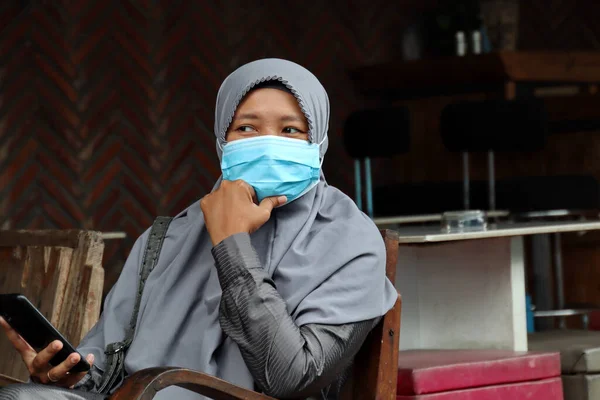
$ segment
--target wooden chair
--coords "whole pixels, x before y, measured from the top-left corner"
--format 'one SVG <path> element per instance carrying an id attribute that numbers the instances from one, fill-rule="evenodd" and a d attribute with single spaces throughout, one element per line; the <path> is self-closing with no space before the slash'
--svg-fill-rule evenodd
<path id="1" fill-rule="evenodd" d="M 352 377 L 344 389 L 343 400 L 394 400 L 396 396 L 397 370 L 400 327 L 401 301 L 400 295 L 395 305 L 369 335 L 355 359 Z M 191 370 L 174 367 L 159 367 L 138 371 L 127 379 L 122 387 L 111 396 L 110 400 L 151 400 L 158 391 L 173 385 L 178 386 L 217 400 L 275 400 L 270 397 L 232 384 L 209 375 Z M 395 231 L 381 231 L 386 247 L 386 275 L 394 283 L 398 253 L 398 236 Z"/>
<path id="2" fill-rule="evenodd" d="M 93 327 L 99 317 L 102 298 L 104 272 L 102 266 L 102 260 L 104 245 L 100 233 L 91 231 L 71 230 L 42 230 L 30 231 L 0 230 L 0 293 L 22 293 L 59 329 L 67 339 L 76 346 L 87 332 Z M 4 334 L 0 334 L 0 374 L 0 386 L 29 378 L 28 372 L 21 359 Z"/>

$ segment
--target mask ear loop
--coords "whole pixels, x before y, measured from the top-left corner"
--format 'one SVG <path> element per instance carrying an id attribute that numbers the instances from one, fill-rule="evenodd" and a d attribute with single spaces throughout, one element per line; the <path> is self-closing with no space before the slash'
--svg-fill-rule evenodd
<path id="1" fill-rule="evenodd" d="M 221 145 L 221 141 L 218 137 L 217 140 L 217 144 L 222 154 L 224 150 L 223 151 L 223 146 Z"/>
<path id="2" fill-rule="evenodd" d="M 324 161 L 324 157 L 325 156 L 321 157 L 320 152 L 320 148 L 322 144 L 326 141 L 328 137 L 326 134 L 325 136 L 317 145 L 319 148 L 319 149 L 320 167 L 318 168 L 322 169 L 322 166 Z"/>

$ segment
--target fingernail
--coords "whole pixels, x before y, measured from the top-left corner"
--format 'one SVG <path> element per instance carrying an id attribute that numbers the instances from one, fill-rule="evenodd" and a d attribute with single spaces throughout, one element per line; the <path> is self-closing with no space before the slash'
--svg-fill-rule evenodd
<path id="1" fill-rule="evenodd" d="M 89 354 L 88 357 L 88 361 L 89 363 L 93 363 L 95 359 L 94 355 L 93 354 Z"/>
<path id="2" fill-rule="evenodd" d="M 52 345 L 54 346 L 52 346 L 54 350 L 59 350 L 61 346 L 61 343 L 59 342 L 57 342 Z"/>
<path id="3" fill-rule="evenodd" d="M 279 196 L 278 198 L 278 202 L 280 203 L 284 203 L 287 202 L 287 197 L 285 196 Z"/>
<path id="4" fill-rule="evenodd" d="M 72 364 L 76 364 L 78 361 L 76 356 L 72 356 L 71 358 L 70 356 L 70 361 Z"/>

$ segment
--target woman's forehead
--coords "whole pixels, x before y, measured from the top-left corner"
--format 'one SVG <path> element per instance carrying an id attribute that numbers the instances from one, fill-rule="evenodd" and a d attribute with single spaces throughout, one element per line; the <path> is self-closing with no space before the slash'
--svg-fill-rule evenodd
<path id="1" fill-rule="evenodd" d="M 261 88 L 248 93 L 237 108 L 235 113 L 237 118 L 243 114 L 251 113 L 259 117 L 265 117 L 271 115 L 275 116 L 282 115 L 287 115 L 291 117 L 300 118 L 306 122 L 306 116 L 303 112 L 295 96 L 290 93 L 276 89 L 270 88 Z"/>

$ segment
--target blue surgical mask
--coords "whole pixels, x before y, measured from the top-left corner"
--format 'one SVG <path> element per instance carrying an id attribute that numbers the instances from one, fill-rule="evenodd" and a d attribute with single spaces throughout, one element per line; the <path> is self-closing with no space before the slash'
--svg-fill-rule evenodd
<path id="1" fill-rule="evenodd" d="M 260 202 L 267 197 L 283 195 L 287 197 L 287 203 L 294 201 L 314 187 L 319 182 L 321 164 L 319 154 L 319 145 L 302 140 L 268 135 L 236 140 L 226 144 L 223 148 L 221 164 L 223 179 L 231 181 L 242 180 L 252 185 Z"/>

